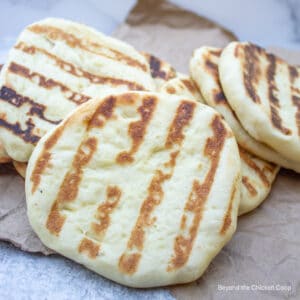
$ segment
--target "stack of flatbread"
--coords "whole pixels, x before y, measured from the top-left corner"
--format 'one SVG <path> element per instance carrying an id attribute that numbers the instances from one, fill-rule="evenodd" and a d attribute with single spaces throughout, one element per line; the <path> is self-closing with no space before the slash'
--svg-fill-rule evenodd
<path id="1" fill-rule="evenodd" d="M 195 50 L 190 62 L 190 76 L 176 72 L 171 65 L 150 54 L 139 52 L 124 42 L 106 36 L 87 26 L 60 19 L 46 19 L 28 26 L 23 30 L 2 69 L 0 79 L 0 163 L 12 161 L 16 169 L 25 179 L 25 184 L 28 218 L 33 229 L 46 246 L 104 276 L 122 284 L 135 287 L 150 287 L 189 282 L 201 276 L 211 261 L 234 234 L 238 216 L 253 210 L 265 200 L 280 167 L 300 172 L 300 81 L 297 68 L 288 64 L 263 49 L 248 43 L 232 43 L 223 49 L 205 47 Z"/>

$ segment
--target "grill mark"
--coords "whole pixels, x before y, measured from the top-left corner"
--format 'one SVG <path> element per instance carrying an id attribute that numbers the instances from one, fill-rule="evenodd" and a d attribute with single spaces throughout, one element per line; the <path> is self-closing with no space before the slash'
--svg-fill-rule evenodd
<path id="1" fill-rule="evenodd" d="M 145 229 L 150 226 L 155 222 L 155 218 L 151 218 L 152 213 L 158 205 L 162 202 L 164 195 L 163 185 L 165 181 L 170 179 L 172 177 L 174 168 L 176 164 L 176 159 L 179 154 L 179 148 L 182 143 L 185 136 L 182 132 L 184 128 L 189 124 L 193 116 L 195 105 L 195 103 L 184 101 L 178 106 L 175 118 L 173 120 L 169 128 L 169 132 L 166 140 L 165 147 L 174 150 L 170 152 L 169 160 L 164 165 L 165 168 L 170 168 L 169 172 L 166 172 L 160 169 L 156 170 L 148 188 L 148 194 L 141 207 L 137 221 L 132 231 L 125 251 L 121 256 L 119 260 L 119 268 L 123 273 L 132 274 L 136 272 L 142 254 L 145 238 Z"/>
<path id="2" fill-rule="evenodd" d="M 78 150 L 74 157 L 71 168 L 65 176 L 62 183 L 60 187 L 56 198 L 49 214 L 46 224 L 46 228 L 54 235 L 58 236 L 64 224 L 66 218 L 61 213 L 61 209 L 63 208 L 64 204 L 69 203 L 75 200 L 78 194 L 79 185 L 82 179 L 83 172 L 83 168 L 89 163 L 93 156 L 96 150 L 97 146 L 97 138 L 91 137 L 81 143 Z"/>
<path id="3" fill-rule="evenodd" d="M 291 130 L 283 126 L 282 123 L 281 117 L 280 117 L 278 109 L 280 109 L 280 104 L 279 100 L 275 95 L 275 94 L 278 90 L 278 89 L 275 82 L 276 66 L 276 58 L 275 56 L 271 54 L 267 54 L 267 59 L 269 63 L 267 70 L 268 92 L 268 97 L 270 102 L 271 118 L 272 123 L 274 127 L 281 131 L 282 133 L 287 135 L 291 134 Z"/>
<path id="4" fill-rule="evenodd" d="M 188 236 L 185 237 L 183 233 L 178 234 L 174 241 L 174 252 L 167 268 L 167 271 L 173 271 L 185 265 L 192 250 L 193 244 L 196 237 L 199 226 L 203 216 L 203 211 L 214 180 L 215 175 L 220 159 L 220 155 L 224 145 L 227 134 L 227 131 L 223 124 L 220 116 L 215 116 L 211 124 L 213 131 L 213 136 L 208 139 L 205 146 L 204 153 L 211 161 L 211 166 L 202 184 L 198 180 L 194 180 L 191 192 L 186 203 L 181 220 L 181 231 L 185 230 L 186 224 L 185 220 L 188 213 L 193 214 L 193 219 L 192 224 L 188 230 Z"/>
<path id="5" fill-rule="evenodd" d="M 138 68 L 147 73 L 147 66 L 135 59 L 122 53 L 117 50 L 106 47 L 98 43 L 87 40 L 77 38 L 75 35 L 71 34 L 52 26 L 48 26 L 40 25 L 36 24 L 29 27 L 28 30 L 37 34 L 44 34 L 48 39 L 53 40 L 57 40 L 64 41 L 69 47 L 74 48 L 79 48 L 88 52 L 111 59 L 121 62 L 125 63 L 130 66 Z"/>
<path id="6" fill-rule="evenodd" d="M 177 110 L 176 115 L 169 129 L 169 131 L 166 142 L 166 147 L 169 148 L 173 147 L 175 144 L 180 145 L 184 139 L 183 128 L 189 124 L 191 118 L 192 118 L 193 114 L 196 104 L 188 101 L 182 101 Z"/>
<path id="7" fill-rule="evenodd" d="M 263 170 L 260 169 L 258 165 L 254 162 L 249 155 L 244 149 L 240 148 L 239 151 L 241 159 L 255 172 L 257 173 L 257 174 L 260 178 L 263 184 L 267 187 L 271 186 L 270 185 L 269 181 L 267 177 L 263 171 Z"/>
<path id="8" fill-rule="evenodd" d="M 44 114 L 46 109 L 46 106 L 35 102 L 31 99 L 28 97 L 23 96 L 19 94 L 14 90 L 8 87 L 4 86 L 2 86 L 0 92 L 0 99 L 6 102 L 19 108 L 25 104 L 29 104 L 31 107 L 27 115 L 31 115 L 32 116 L 37 115 L 40 119 L 52 124 L 56 125 L 60 123 L 62 121 L 60 120 L 55 121 L 47 118 L 46 118 Z"/>
<path id="9" fill-rule="evenodd" d="M 94 239 L 100 242 L 101 242 L 110 224 L 110 216 L 114 210 L 115 210 L 119 203 L 121 196 L 122 193 L 120 189 L 116 186 L 108 186 L 106 192 L 106 198 L 105 202 L 99 205 L 97 209 L 96 220 L 97 218 L 97 223 L 95 222 L 94 221 L 91 225 L 91 234 L 93 235 Z"/>
<path id="10" fill-rule="evenodd" d="M 14 47 L 28 54 L 34 54 L 38 52 L 43 54 L 55 61 L 55 62 L 58 67 L 66 72 L 71 74 L 77 77 L 82 78 L 88 79 L 91 83 L 96 84 L 108 84 L 112 86 L 126 85 L 130 90 L 147 90 L 141 85 L 127 80 L 116 78 L 96 75 L 82 69 L 56 56 L 41 48 L 36 47 L 32 46 L 26 46 L 26 43 L 21 42 Z"/>
<path id="11" fill-rule="evenodd" d="M 138 112 L 140 115 L 140 120 L 130 123 L 128 129 L 128 134 L 132 140 L 132 145 L 130 151 L 124 151 L 118 154 L 116 158 L 116 162 L 120 164 L 126 164 L 134 162 L 133 154 L 135 154 L 139 148 L 144 138 L 146 131 L 148 125 L 151 119 L 157 103 L 157 99 L 151 96 L 147 96 L 143 98 L 143 104 L 138 108 Z"/>
<path id="12" fill-rule="evenodd" d="M 242 176 L 242 183 L 248 191 L 252 197 L 256 196 L 257 195 L 257 191 L 254 186 L 250 183 L 249 178 L 245 176 Z"/>
<path id="13" fill-rule="evenodd" d="M 219 50 L 218 53 L 220 54 L 213 54 L 214 51 L 209 51 L 209 53 L 204 57 L 205 67 L 207 71 L 211 74 L 217 86 L 217 88 L 213 90 L 213 94 L 214 102 L 217 104 L 222 104 L 228 106 L 227 100 L 224 94 L 222 89 L 221 84 L 219 77 L 218 64 L 212 61 L 211 56 L 212 55 L 219 57 L 221 52 Z"/>
<path id="14" fill-rule="evenodd" d="M 78 248 L 78 252 L 81 253 L 85 252 L 91 259 L 95 259 L 97 256 L 99 252 L 100 248 L 100 246 L 91 240 L 86 238 L 83 238 L 80 243 Z"/>
<path id="15" fill-rule="evenodd" d="M 186 88 L 193 94 L 199 92 L 199 91 L 195 84 L 190 80 L 186 79 L 182 79 L 181 81 Z"/>
<path id="16" fill-rule="evenodd" d="M 43 75 L 39 73 L 35 72 L 31 72 L 29 68 L 23 66 L 13 62 L 9 65 L 9 68 L 8 68 L 10 72 L 20 76 L 28 79 L 40 86 L 46 89 L 59 88 L 66 98 L 73 102 L 77 104 L 81 104 L 89 100 L 91 98 L 90 97 L 73 91 L 69 88 L 63 84 L 59 82 L 52 79 L 48 79 Z"/>
<path id="17" fill-rule="evenodd" d="M 41 176 L 44 172 L 48 166 L 52 166 L 50 164 L 51 154 L 51 150 L 55 145 L 62 134 L 64 130 L 64 126 L 59 126 L 61 127 L 58 127 L 53 135 L 51 135 L 45 143 L 42 151 L 36 163 L 31 175 L 30 179 L 32 183 L 32 188 L 31 192 L 33 195 L 36 191 L 39 185 L 41 180 Z"/>
<path id="18" fill-rule="evenodd" d="M 167 92 L 170 94 L 175 94 L 176 93 L 176 89 L 174 87 L 170 86 L 168 87 L 167 88 Z"/>
<path id="19" fill-rule="evenodd" d="M 113 115 L 113 111 L 117 100 L 115 97 L 111 96 L 109 96 L 109 97 L 102 101 L 101 103 L 96 110 L 91 119 L 89 122 L 89 128 L 94 127 L 101 127 L 105 124 L 105 120 L 106 120 L 110 119 Z M 104 116 L 104 120 L 103 118 Z"/>
<path id="20" fill-rule="evenodd" d="M 218 58 L 219 58 L 222 52 L 222 49 L 218 49 L 220 50 L 209 50 L 209 53 L 214 56 Z"/>
<path id="21" fill-rule="evenodd" d="M 235 194 L 237 189 L 237 185 L 234 185 L 231 195 L 229 205 L 224 218 L 223 220 L 223 224 L 221 228 L 220 233 L 222 235 L 224 235 L 230 227 L 230 226 L 232 223 L 231 213 L 233 204 L 233 200 L 235 199 Z"/>
<path id="22" fill-rule="evenodd" d="M 175 77 L 176 73 L 174 69 L 172 67 L 171 70 L 168 72 L 164 71 L 161 62 L 161 60 L 156 57 L 152 55 L 149 55 L 148 57 L 150 66 L 151 76 L 154 78 L 160 78 L 164 80 L 169 80 Z"/>
<path id="23" fill-rule="evenodd" d="M 21 138 L 24 142 L 29 143 L 34 145 L 39 141 L 40 137 L 34 134 L 33 131 L 35 127 L 35 124 L 33 123 L 31 118 L 28 119 L 25 124 L 27 125 L 26 129 L 22 129 L 20 123 L 18 122 L 14 123 L 10 123 L 6 121 L 4 115 L 0 115 L 0 126 L 5 128 L 10 131 L 15 135 Z"/>
<path id="24" fill-rule="evenodd" d="M 300 98 L 298 90 L 298 95 L 295 95 L 294 92 L 294 85 L 295 81 L 299 76 L 299 74 L 297 68 L 292 66 L 289 66 L 289 73 L 291 85 L 292 104 L 297 108 L 297 110 L 295 115 L 296 125 L 298 130 L 298 134 L 300 137 Z"/>
<path id="25" fill-rule="evenodd" d="M 227 100 L 222 90 L 221 91 L 218 89 L 214 89 L 213 94 L 214 102 L 217 104 L 222 104 L 228 106 Z"/>
<path id="26" fill-rule="evenodd" d="M 246 89 L 247 93 L 254 103 L 261 103 L 261 100 L 259 96 L 256 92 L 256 88 L 254 84 L 258 82 L 259 78 L 261 75 L 261 71 L 259 65 L 259 59 L 257 55 L 261 53 L 262 49 L 259 47 L 250 44 L 244 46 L 244 58 L 243 69 L 244 85 Z M 236 47 L 235 51 L 238 51 L 238 47 Z"/>

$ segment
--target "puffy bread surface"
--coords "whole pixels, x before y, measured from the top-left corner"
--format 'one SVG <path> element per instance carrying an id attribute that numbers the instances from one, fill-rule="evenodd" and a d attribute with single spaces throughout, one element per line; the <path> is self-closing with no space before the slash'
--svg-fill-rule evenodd
<path id="1" fill-rule="evenodd" d="M 230 128 L 214 110 L 209 107 L 185 98 L 163 94 L 140 92 L 129 92 L 87 102 L 81 106 L 59 125 L 44 136 L 35 148 L 28 165 L 25 184 L 29 220 L 34 230 L 46 246 L 106 277 L 125 285 L 137 287 L 152 287 L 193 281 L 201 275 L 215 256 L 232 236 L 235 230 L 239 203 L 240 167 L 237 144 Z"/>
<path id="2" fill-rule="evenodd" d="M 191 76 L 198 86 L 205 101 L 209 105 L 213 107 L 222 114 L 226 121 L 232 129 L 240 146 L 252 153 L 265 160 L 272 162 L 288 169 L 291 169 L 297 172 L 300 172 L 300 163 L 288 159 L 263 143 L 260 142 L 253 138 L 243 127 L 232 108 L 231 108 L 223 91 L 219 77 L 218 67 L 222 50 L 223 49 L 210 47 L 202 47 L 195 50 L 190 61 L 190 70 Z"/>
<path id="3" fill-rule="evenodd" d="M 84 25 L 60 19 L 46 19 L 28 26 L 20 35 L 15 45 L 11 50 L 7 61 L 3 68 L 0 78 L 0 94 L 1 108 L 0 137 L 9 156 L 18 161 L 26 162 L 39 139 L 50 129 L 60 123 L 65 116 L 79 105 L 87 101 L 95 95 L 101 95 L 114 91 L 143 90 L 155 90 L 155 85 L 146 59 L 132 47 L 120 41 L 104 35 Z"/>
<path id="4" fill-rule="evenodd" d="M 194 99 L 199 102 L 203 103 L 204 102 L 199 90 L 197 86 L 192 80 L 189 76 L 182 74 L 178 74 L 178 72 L 176 77 L 165 82 L 161 87 L 159 91 L 163 93 L 178 95 L 185 97 L 187 97 L 187 99 Z"/>
<path id="5" fill-rule="evenodd" d="M 220 79 L 224 92 L 229 103 L 241 123 L 248 133 L 258 141 L 266 144 L 285 157 L 289 160 L 300 162 L 300 83 L 299 68 L 290 65 L 281 59 L 259 47 L 249 43 L 244 43 L 232 42 L 222 52 L 219 64 L 219 69 Z"/>

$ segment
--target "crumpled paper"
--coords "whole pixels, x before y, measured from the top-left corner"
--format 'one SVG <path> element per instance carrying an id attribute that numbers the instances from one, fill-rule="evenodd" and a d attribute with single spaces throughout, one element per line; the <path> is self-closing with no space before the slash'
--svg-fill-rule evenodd
<path id="1" fill-rule="evenodd" d="M 237 231 L 233 238 L 230 242 L 213 261 L 203 276 L 198 280 L 190 284 L 168 287 L 177 299 L 281 299 L 285 298 L 294 299 L 300 299 L 300 234 L 300 175 L 293 172 L 281 169 L 270 195 L 262 205 L 253 212 L 239 218 Z M 179 8 L 165 1 L 142 0 L 138 2 L 127 18 L 126 22 L 117 29 L 114 36 L 133 44 L 136 48 L 153 54 L 169 62 L 179 71 L 188 73 L 188 62 L 193 50 L 202 45 L 221 47 L 235 39 L 234 35 L 215 24 L 203 18 Z M 16 174 L 10 165 L 1 165 L 0 170 L 0 239 L 8 241 L 26 251 L 50 254 L 50 250 L 43 246 L 31 229 L 26 214 L 26 208 L 24 194 L 24 180 Z M 300 52 L 290 51 L 283 49 L 271 49 L 292 63 L 300 64 Z"/>

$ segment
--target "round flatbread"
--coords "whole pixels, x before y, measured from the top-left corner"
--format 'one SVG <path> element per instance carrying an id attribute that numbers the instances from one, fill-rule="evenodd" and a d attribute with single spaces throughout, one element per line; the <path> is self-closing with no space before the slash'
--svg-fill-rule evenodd
<path id="1" fill-rule="evenodd" d="M 146 52 L 141 52 L 147 60 L 150 67 L 151 75 L 155 82 L 156 86 L 156 90 L 159 91 L 162 85 L 166 82 L 177 76 L 177 74 L 174 68 L 167 62 L 151 54 L 145 53 Z"/>
<path id="2" fill-rule="evenodd" d="M 229 103 L 241 123 L 248 133 L 258 141 L 268 145 L 287 159 L 293 161 L 300 162 L 300 81 L 299 70 L 297 67 L 291 66 L 276 56 L 253 44 L 233 42 L 226 47 L 222 52 L 219 64 L 219 71 L 220 79 L 224 92 Z"/>
<path id="3" fill-rule="evenodd" d="M 17 162 L 19 161 L 12 161 L 13 165 L 18 173 L 19 175 L 25 179 L 27 167 L 27 163 Z"/>
<path id="4" fill-rule="evenodd" d="M 253 210 L 263 202 L 269 194 L 272 184 L 275 179 L 279 169 L 277 166 L 260 159 L 251 154 L 239 146 L 239 150 L 241 159 L 241 170 L 242 182 L 240 188 L 241 192 L 241 196 L 239 210 L 239 216 Z M 202 97 L 199 92 L 197 93 L 189 93 L 191 89 L 185 89 L 186 85 L 181 82 L 178 77 L 165 83 L 162 87 L 162 92 L 174 94 L 181 96 L 186 96 L 197 101 L 202 101 Z M 211 83 L 212 91 L 207 94 L 211 97 L 215 93 L 220 93 L 220 89 L 217 82 L 212 86 L 211 78 L 212 74 L 209 74 L 204 68 L 206 76 L 211 76 L 207 79 L 208 83 Z M 197 59 L 197 67 L 203 67 Z M 197 50 L 194 55 L 193 59 L 195 64 L 195 56 L 199 51 Z M 193 72 L 193 74 L 203 73 L 201 71 Z M 190 78 L 190 83 L 194 84 Z M 207 88 L 203 91 L 208 92 Z M 199 76 L 196 81 L 199 82 Z M 202 78 L 203 74 L 201 74 L 200 78 Z M 214 105 L 218 109 L 218 105 Z M 202 85 L 199 84 L 202 90 Z M 225 96 L 223 101 L 226 101 Z M 180 79 L 184 78 L 182 75 Z M 213 68 L 216 72 L 217 69 Z M 198 92 L 198 89 L 194 90 Z"/>
<path id="5" fill-rule="evenodd" d="M 191 76 L 199 88 L 207 104 L 213 107 L 222 114 L 226 121 L 231 127 L 240 146 L 261 158 L 279 165 L 285 168 L 300 172 L 300 162 L 291 161 L 263 143 L 256 140 L 245 130 L 230 106 L 224 94 L 219 78 L 218 68 L 222 49 L 210 47 L 202 47 L 194 51 L 193 55 L 190 61 L 190 70 Z"/>
<path id="6" fill-rule="evenodd" d="M 203 103 L 204 102 L 199 90 L 197 86 L 192 80 L 189 76 L 183 74 L 177 73 L 176 77 L 167 81 L 163 84 L 159 90 L 160 92 L 170 94 L 178 95 L 183 96 L 188 98 L 186 99 L 194 99 L 199 102 Z"/>
<path id="7" fill-rule="evenodd" d="M 33 149 L 40 138 L 50 129 L 57 125 L 65 116 L 79 105 L 87 101 L 94 96 L 118 91 L 139 90 L 155 90 L 155 85 L 150 73 L 149 65 L 144 57 L 132 47 L 118 40 L 106 36 L 86 26 L 69 21 L 58 19 L 47 19 L 31 25 L 24 29 L 10 53 L 7 61 L 3 68 L 0 78 L 0 115 L 0 137 L 9 156 L 18 161 L 26 162 L 29 158 Z"/>
<path id="8" fill-rule="evenodd" d="M 26 195 L 29 219 L 32 227 L 46 246 L 82 264 L 100 274 L 122 284 L 137 287 L 153 287 L 193 281 L 203 273 L 213 258 L 233 235 L 236 225 L 239 202 L 240 168 L 237 145 L 231 129 L 214 110 L 207 106 L 178 96 L 141 92 L 130 92 L 90 101 L 82 105 L 57 127 L 42 138 L 35 149 L 29 162 L 26 177 Z"/>

